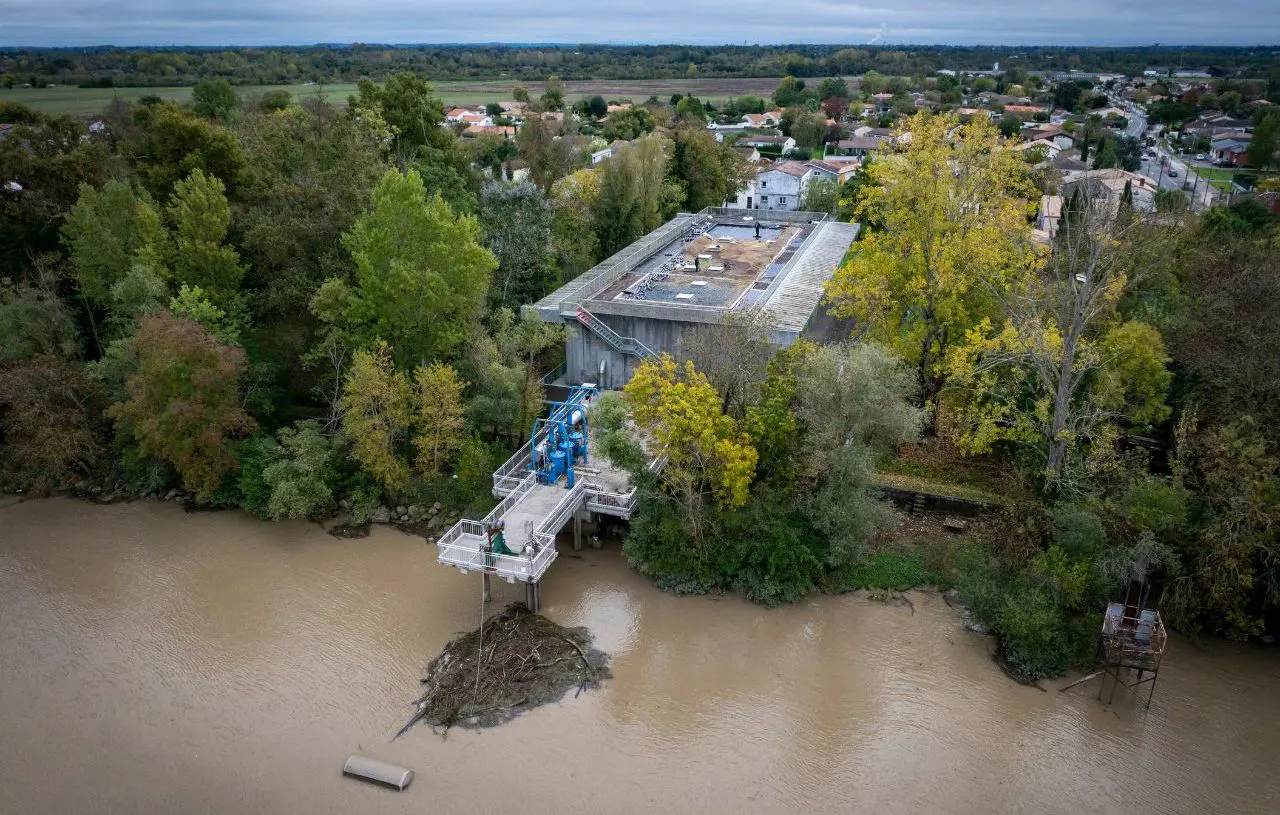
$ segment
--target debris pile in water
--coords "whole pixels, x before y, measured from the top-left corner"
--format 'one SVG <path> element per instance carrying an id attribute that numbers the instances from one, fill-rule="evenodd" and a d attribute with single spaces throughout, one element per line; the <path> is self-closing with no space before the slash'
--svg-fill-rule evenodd
<path id="1" fill-rule="evenodd" d="M 485 621 L 481 628 L 452 639 L 427 667 L 423 694 L 415 703 L 416 713 L 397 734 L 397 738 L 419 722 L 446 729 L 455 725 L 478 728 L 498 725 L 531 708 L 560 700 L 570 688 L 593 689 L 610 676 L 607 654 L 591 648 L 592 637 L 586 628 L 566 628 L 528 610 L 523 603 L 514 603 Z M 477 656 L 480 662 L 477 682 Z"/>

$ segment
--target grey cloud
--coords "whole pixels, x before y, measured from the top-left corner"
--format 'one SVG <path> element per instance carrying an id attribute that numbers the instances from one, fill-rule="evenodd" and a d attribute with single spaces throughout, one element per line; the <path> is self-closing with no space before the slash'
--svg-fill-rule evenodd
<path id="1" fill-rule="evenodd" d="M 864 44 L 879 35 L 878 44 L 909 43 L 990 44 L 1260 44 L 1280 42 L 1280 19 L 1275 0 L 1238 0 L 1210 5 L 1198 0 L 1076 0 L 1067 4 L 1019 0 L 913 0 L 849 3 L 830 0 L 651 0 L 516 2 L 509 0 L 365 0 L 357 3 L 326 0 L 263 3 L 252 0 L 111 0 L 102 3 L 91 0 L 0 0 L 0 46 L 118 44 L 262 45 L 360 41 L 386 43 L 438 42 L 675 42 L 705 44 L 803 42 Z"/>

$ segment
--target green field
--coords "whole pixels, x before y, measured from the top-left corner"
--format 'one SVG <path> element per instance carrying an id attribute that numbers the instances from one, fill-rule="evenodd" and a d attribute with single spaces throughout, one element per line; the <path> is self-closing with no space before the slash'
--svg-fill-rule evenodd
<path id="1" fill-rule="evenodd" d="M 1233 180 L 1239 181 L 1247 186 L 1251 183 L 1275 175 L 1275 173 L 1263 172 L 1251 169 L 1206 168 L 1192 167 L 1194 172 L 1215 188 L 1230 192 L 1233 188 L 1232 184 Z"/>
<path id="2" fill-rule="evenodd" d="M 654 95 L 665 101 L 673 93 L 693 94 L 703 99 L 718 103 L 730 97 L 752 94 L 768 97 L 778 85 L 778 79 L 750 78 L 740 79 L 570 81 L 566 83 L 566 95 L 571 101 L 597 94 L 609 99 L 629 98 L 638 102 Z M 80 116 L 91 116 L 100 112 L 114 99 L 133 102 L 144 96 L 153 95 L 180 103 L 188 101 L 191 95 L 191 87 L 107 88 L 84 88 L 61 86 L 41 89 L 21 88 L 0 91 L 0 101 L 19 102 L 47 112 Z M 469 105 L 510 100 L 514 83 L 508 80 L 478 81 L 433 81 L 433 86 L 448 105 Z M 332 102 L 343 102 L 356 89 L 354 82 L 328 85 L 294 85 L 238 86 L 236 90 L 243 99 L 269 90 L 282 89 L 301 99 L 321 94 Z M 540 83 L 529 83 L 526 88 L 535 96 L 543 92 Z"/>

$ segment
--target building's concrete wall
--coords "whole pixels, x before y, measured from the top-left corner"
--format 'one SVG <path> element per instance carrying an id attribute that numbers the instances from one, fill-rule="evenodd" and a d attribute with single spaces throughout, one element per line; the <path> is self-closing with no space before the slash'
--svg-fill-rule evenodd
<path id="1" fill-rule="evenodd" d="M 636 356 L 620 353 L 594 332 L 580 325 L 570 327 L 571 336 L 566 342 L 566 374 L 570 383 L 593 382 L 606 389 L 618 389 L 626 385 L 640 360 Z M 668 353 L 678 358 L 682 355 L 683 343 L 701 324 L 695 323 L 640 317 L 629 317 L 614 315 L 596 315 L 623 337 L 633 337 L 657 353 Z M 602 360 L 606 364 L 603 376 L 599 373 Z"/>

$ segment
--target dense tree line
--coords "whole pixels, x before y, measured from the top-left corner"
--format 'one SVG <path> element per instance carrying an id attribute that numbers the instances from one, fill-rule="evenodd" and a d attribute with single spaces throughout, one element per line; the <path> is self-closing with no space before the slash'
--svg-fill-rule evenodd
<path id="1" fill-rule="evenodd" d="M 488 473 L 525 435 L 542 406 L 541 373 L 554 365 L 561 334 L 555 327 L 517 320 L 514 313 L 683 207 L 724 201 L 746 175 L 737 155 L 699 129 L 680 127 L 673 110 L 659 105 L 632 119 L 648 134 L 598 168 L 585 167 L 594 143 L 571 113 L 560 121 L 533 117 L 518 139 L 458 139 L 431 87 L 414 75 L 394 74 L 382 85 L 365 80 L 344 108 L 317 100 L 241 99 L 226 82 L 203 82 L 188 108 L 156 100 L 110 106 L 101 129 L 13 105 L 0 106 L 0 121 L 14 125 L 0 142 L 0 223 L 4 244 L 0 311 L 0 477 L 6 487 L 45 491 L 79 483 L 144 493 L 180 486 L 204 502 L 243 506 L 265 517 L 319 517 L 346 506 L 354 520 L 366 519 L 376 506 L 441 501 L 456 507 L 489 502 Z M 511 180 L 518 168 L 527 168 L 530 180 Z"/>
<path id="2" fill-rule="evenodd" d="M 77 84 L 102 87 L 194 85 L 200 79 L 223 78 L 237 85 L 353 82 L 363 77 L 383 78 L 397 71 L 411 71 L 437 80 L 480 79 L 542 80 L 553 74 L 568 79 L 660 79 L 706 77 L 814 77 L 861 74 L 871 71 L 900 76 L 927 76 L 941 69 L 988 70 L 994 62 L 1026 70 L 1114 72 L 1135 75 L 1150 66 L 1187 65 L 1203 67 L 1220 76 L 1264 77 L 1276 68 L 1274 49 L 1227 47 L 1082 47 L 761 45 L 751 46 L 616 46 L 594 45 L 530 47 L 516 46 L 391 46 L 356 44 L 348 46 L 209 48 L 140 48 L 12 49 L 0 51 L 0 79 L 5 84 Z"/>

